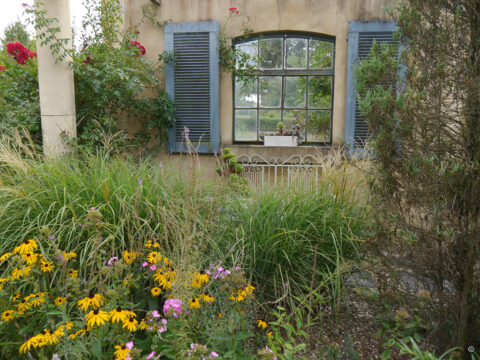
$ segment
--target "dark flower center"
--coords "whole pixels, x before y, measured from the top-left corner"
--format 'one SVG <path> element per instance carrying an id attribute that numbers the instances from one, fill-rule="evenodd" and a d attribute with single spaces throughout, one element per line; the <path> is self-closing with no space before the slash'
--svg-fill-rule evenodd
<path id="1" fill-rule="evenodd" d="M 124 345 L 122 345 L 122 350 L 125 350 L 126 346 Z"/>
<path id="2" fill-rule="evenodd" d="M 131 318 L 130 317 L 129 322 L 133 322 L 134 320 L 135 319 Z"/>
<path id="3" fill-rule="evenodd" d="M 93 315 L 97 315 L 99 312 L 98 308 L 97 310 L 96 308 L 93 313 L 95 314 Z"/>
<path id="4" fill-rule="evenodd" d="M 29 244 L 30 241 L 27 239 L 26 239 L 22 242 L 25 244 Z"/>
<path id="5" fill-rule="evenodd" d="M 122 311 L 121 307 L 117 307 L 116 310 L 116 312 L 122 312 Z"/>

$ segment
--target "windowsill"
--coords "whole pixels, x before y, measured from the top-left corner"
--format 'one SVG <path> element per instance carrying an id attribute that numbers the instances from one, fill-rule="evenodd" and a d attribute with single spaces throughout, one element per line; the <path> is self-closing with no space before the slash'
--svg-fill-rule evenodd
<path id="1" fill-rule="evenodd" d="M 287 161 L 291 156 L 297 155 L 304 157 L 306 156 L 314 159 L 318 157 L 323 157 L 339 149 L 338 146 L 327 145 L 321 146 L 305 145 L 289 147 L 283 146 L 265 147 L 264 145 L 250 144 L 223 144 L 223 148 L 227 147 L 238 156 L 243 155 L 250 157 L 254 155 L 259 155 L 269 162 L 282 162 Z"/>

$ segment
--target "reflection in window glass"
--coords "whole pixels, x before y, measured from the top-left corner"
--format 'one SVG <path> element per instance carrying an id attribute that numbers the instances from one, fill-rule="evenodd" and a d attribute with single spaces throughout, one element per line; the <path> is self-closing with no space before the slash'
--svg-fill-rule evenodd
<path id="1" fill-rule="evenodd" d="M 309 98 L 308 103 L 309 107 L 322 108 L 331 108 L 332 80 L 332 76 L 319 76 L 317 77 L 309 77 Z"/>
<path id="2" fill-rule="evenodd" d="M 248 64 L 248 66 L 255 66 L 256 61 L 255 61 L 258 57 L 258 42 L 257 40 L 251 41 L 238 44 L 235 47 L 237 51 L 236 54 L 236 68 L 246 68 Z"/>
<path id="3" fill-rule="evenodd" d="M 304 108 L 306 100 L 306 77 L 285 77 L 285 98 L 284 105 L 285 107 L 294 108 L 299 107 Z"/>
<path id="4" fill-rule="evenodd" d="M 309 68 L 314 69 L 325 69 L 332 68 L 333 60 L 333 43 L 324 41 L 316 40 L 311 39 L 309 47 Z"/>
<path id="5" fill-rule="evenodd" d="M 307 129 L 307 140 L 314 142 L 325 142 L 329 141 L 330 137 L 330 126 L 331 112 L 324 110 L 317 110 L 319 111 L 310 110 L 308 114 Z"/>
<path id="6" fill-rule="evenodd" d="M 271 39 L 263 39 L 259 41 L 259 45 L 260 67 L 263 69 L 278 69 L 282 68 L 283 57 L 282 54 L 283 40 L 280 38 L 275 38 Z"/>
<path id="7" fill-rule="evenodd" d="M 235 107 L 257 107 L 257 81 L 253 80 L 245 82 L 241 80 L 235 82 Z"/>
<path id="8" fill-rule="evenodd" d="M 307 68 L 307 40 L 299 38 L 287 38 L 287 68 Z"/>
<path id="9" fill-rule="evenodd" d="M 271 132 L 276 132 L 277 130 L 277 124 L 282 121 L 281 120 L 281 110 L 260 110 L 259 115 L 260 130 L 259 128 L 260 133 Z"/>
<path id="10" fill-rule="evenodd" d="M 235 110 L 235 136 L 236 140 L 243 141 L 257 141 L 257 110 Z"/>
<path id="11" fill-rule="evenodd" d="M 282 81 L 282 77 L 260 77 L 260 106 L 265 107 L 280 107 L 281 103 Z"/>

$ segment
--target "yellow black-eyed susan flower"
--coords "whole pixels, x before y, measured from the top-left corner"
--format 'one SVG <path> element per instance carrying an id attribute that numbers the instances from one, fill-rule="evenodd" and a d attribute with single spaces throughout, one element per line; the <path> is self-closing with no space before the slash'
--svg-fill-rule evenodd
<path id="1" fill-rule="evenodd" d="M 40 270 L 43 272 L 49 272 L 53 270 L 54 268 L 53 262 L 43 261 L 43 260 L 41 261 Z"/>
<path id="2" fill-rule="evenodd" d="M 127 251 L 129 250 L 124 250 L 123 253 L 123 261 L 124 259 L 125 263 L 130 264 L 139 256 L 139 254 L 133 250 Z"/>
<path id="3" fill-rule="evenodd" d="M 38 260 L 39 256 L 40 255 L 32 252 L 27 252 L 29 253 L 22 254 L 23 261 L 24 260 L 27 264 L 28 265 L 32 265 Z"/>
<path id="4" fill-rule="evenodd" d="M 58 297 L 54 300 L 54 304 L 57 306 L 61 306 L 63 304 L 68 300 L 64 297 L 58 296 L 60 297 Z"/>
<path id="5" fill-rule="evenodd" d="M 0 262 L 2 262 L 8 258 L 12 255 L 14 254 L 11 252 L 7 252 L 0 256 Z"/>
<path id="6" fill-rule="evenodd" d="M 147 257 L 147 261 L 151 264 L 156 264 L 162 261 L 162 256 L 160 252 L 157 252 L 153 251 L 155 252 L 150 252 Z"/>
<path id="7" fill-rule="evenodd" d="M 79 272 L 78 270 L 72 270 L 74 269 L 68 271 L 68 276 L 72 277 L 73 278 L 78 278 Z"/>
<path id="8" fill-rule="evenodd" d="M 197 298 L 193 298 L 195 299 L 189 299 L 189 307 L 192 309 L 199 309 L 201 307 L 200 300 Z"/>
<path id="9" fill-rule="evenodd" d="M 134 317 L 134 318 L 138 316 L 135 314 L 136 313 L 128 309 L 125 309 L 124 311 L 127 317 L 127 319 L 130 318 Z"/>
<path id="10" fill-rule="evenodd" d="M 111 322 L 114 323 L 118 322 L 118 323 L 122 322 L 122 323 L 128 319 L 127 313 L 119 307 L 117 307 L 109 312 Z"/>
<path id="11" fill-rule="evenodd" d="M 115 360 L 125 360 L 130 354 L 131 349 L 128 349 L 126 345 L 117 345 L 113 348 L 115 348 L 115 352 L 114 353 L 116 357 Z"/>
<path id="12" fill-rule="evenodd" d="M 95 294 L 91 293 L 85 298 L 81 299 L 77 301 L 77 305 L 84 311 L 87 311 L 90 306 L 97 308 L 103 305 L 104 300 L 102 295 L 98 294 Z"/>
<path id="13" fill-rule="evenodd" d="M 150 240 L 149 240 L 145 243 L 145 247 L 148 248 L 158 248 L 160 247 L 159 243 L 155 242 L 153 242 Z"/>
<path id="14" fill-rule="evenodd" d="M 23 270 L 18 268 L 16 268 L 12 271 L 11 278 L 13 280 L 19 279 L 21 278 L 23 274 Z"/>
<path id="15" fill-rule="evenodd" d="M 14 248 L 13 253 L 16 254 L 25 254 L 29 252 L 32 252 L 38 248 L 38 246 L 37 242 L 33 239 L 25 239 L 21 244 Z"/>
<path id="16" fill-rule="evenodd" d="M 40 293 L 35 297 L 29 301 L 29 304 L 31 304 L 31 306 L 36 307 L 40 306 L 41 304 L 45 303 L 44 293 Z"/>
<path id="17" fill-rule="evenodd" d="M 59 339 L 54 333 L 51 329 L 41 331 L 41 334 L 43 338 L 43 340 L 46 344 L 47 345 L 51 345 L 55 344 L 59 342 Z"/>
<path id="18" fill-rule="evenodd" d="M 101 325 L 105 324 L 105 322 L 109 321 L 109 315 L 107 312 L 97 309 L 90 311 L 86 316 L 86 322 L 88 326 L 93 328 L 96 325 L 100 326 Z"/>
<path id="19" fill-rule="evenodd" d="M 12 300 L 14 301 L 18 300 L 21 295 L 21 292 L 20 291 L 16 291 L 18 292 L 13 296 Z"/>
<path id="20" fill-rule="evenodd" d="M 157 280 L 158 285 L 165 288 L 165 287 L 167 283 L 167 279 L 163 273 L 162 269 L 157 269 L 159 270 L 156 270 L 153 276 L 153 278 L 156 282 Z"/>
<path id="21" fill-rule="evenodd" d="M 151 294 L 154 296 L 159 296 L 161 292 L 161 289 L 159 287 L 155 287 L 151 289 Z"/>
<path id="22" fill-rule="evenodd" d="M 139 330 L 145 330 L 150 326 L 146 323 L 145 319 L 142 319 L 139 324 L 138 327 Z"/>
<path id="23" fill-rule="evenodd" d="M 79 330 L 74 333 L 69 335 L 69 336 L 71 339 L 75 339 L 78 336 L 83 336 L 87 333 L 86 329 L 81 329 Z"/>
<path id="24" fill-rule="evenodd" d="M 22 314 L 26 311 L 30 309 L 32 305 L 24 299 L 22 301 L 21 300 L 17 306 L 17 312 Z"/>
<path id="25" fill-rule="evenodd" d="M 268 326 L 266 322 L 262 320 L 257 320 L 257 327 L 261 328 L 265 330 L 267 327 Z"/>
<path id="26" fill-rule="evenodd" d="M 202 273 L 195 272 L 193 275 L 193 279 L 191 285 L 191 287 L 200 289 L 201 288 L 203 284 L 205 284 L 209 282 L 209 275 L 205 273 L 201 274 Z"/>
<path id="27" fill-rule="evenodd" d="M 19 351 L 22 354 L 24 354 L 32 348 L 37 348 L 38 346 L 38 340 L 36 336 L 33 336 L 29 338 L 20 346 Z"/>
<path id="28" fill-rule="evenodd" d="M 213 303 L 215 300 L 215 298 L 211 296 L 204 294 L 203 295 L 202 293 L 201 298 L 205 303 Z"/>
<path id="29" fill-rule="evenodd" d="M 15 312 L 14 310 L 7 310 L 3 312 L 1 316 L 1 320 L 5 322 L 8 322 L 14 318 L 14 316 L 13 316 Z"/>
<path id="30" fill-rule="evenodd" d="M 62 256 L 65 261 L 68 261 L 77 257 L 77 254 L 74 252 L 63 252 Z"/>
<path id="31" fill-rule="evenodd" d="M 138 322 L 134 317 L 130 317 L 129 319 L 124 322 L 122 328 L 126 328 L 127 330 L 131 332 L 135 332 L 136 331 L 138 326 Z"/>

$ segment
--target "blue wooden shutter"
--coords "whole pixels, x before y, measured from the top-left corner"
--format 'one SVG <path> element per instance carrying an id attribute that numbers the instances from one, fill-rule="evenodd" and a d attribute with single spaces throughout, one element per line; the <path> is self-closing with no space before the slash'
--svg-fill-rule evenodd
<path id="1" fill-rule="evenodd" d="M 347 75 L 346 96 L 345 135 L 345 144 L 347 148 L 347 154 L 349 157 L 356 155 L 361 158 L 369 157 L 364 148 L 364 143 L 368 140 L 370 133 L 368 125 L 363 117 L 359 113 L 357 98 L 355 87 L 355 69 L 358 61 L 367 57 L 369 53 L 374 40 L 378 43 L 385 43 L 396 44 L 393 35 L 397 28 L 396 24 L 392 21 L 374 21 L 370 22 L 349 22 Z"/>
<path id="2" fill-rule="evenodd" d="M 165 35 L 165 50 L 173 52 L 175 57 L 175 61 L 167 65 L 165 71 L 165 84 L 167 93 L 176 104 L 178 118 L 174 125 L 168 130 L 167 152 L 180 152 L 186 150 L 184 135 L 184 127 L 189 128 L 189 139 L 198 149 L 198 153 L 208 153 L 219 152 L 220 142 L 219 113 L 219 52 L 218 39 L 220 28 L 219 22 L 199 22 L 191 23 L 166 24 L 164 29 Z"/>

